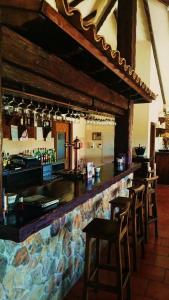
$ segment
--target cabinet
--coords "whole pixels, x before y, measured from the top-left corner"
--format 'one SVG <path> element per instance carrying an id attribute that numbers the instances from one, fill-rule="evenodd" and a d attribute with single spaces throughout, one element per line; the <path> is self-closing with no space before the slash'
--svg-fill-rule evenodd
<path id="1" fill-rule="evenodd" d="M 157 175 L 159 176 L 158 183 L 165 184 L 169 184 L 169 151 L 165 151 L 167 152 L 156 152 L 156 167 Z"/>

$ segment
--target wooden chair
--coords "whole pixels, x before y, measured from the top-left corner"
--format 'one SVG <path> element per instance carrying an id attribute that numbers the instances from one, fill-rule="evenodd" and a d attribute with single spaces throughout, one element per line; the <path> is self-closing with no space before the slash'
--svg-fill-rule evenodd
<path id="1" fill-rule="evenodd" d="M 144 202 L 144 195 L 145 187 L 144 183 L 139 185 L 134 187 L 129 188 L 129 198 L 123 197 L 119 197 L 110 201 L 111 207 L 111 216 L 112 220 L 114 217 L 113 213 L 117 207 L 122 207 L 120 206 L 125 204 L 123 203 L 130 202 L 130 207 L 129 228 L 129 235 L 131 236 L 131 240 L 130 244 L 132 248 L 133 252 L 133 267 L 134 271 L 137 271 L 138 259 L 138 246 L 141 245 L 142 257 L 144 257 L 144 218 L 143 214 Z M 109 260 L 111 250 L 111 246 L 109 242 L 108 255 L 108 262 Z"/>
<path id="2" fill-rule="evenodd" d="M 145 233 L 145 241 L 147 244 L 149 233 L 149 225 L 152 223 L 154 223 L 155 235 L 156 238 L 158 238 L 158 220 L 157 201 L 157 192 L 156 188 L 157 186 L 157 182 L 158 176 L 152 176 L 154 177 L 145 178 L 144 180 L 145 184 L 145 188 L 144 207 L 144 215 Z"/>
<path id="3" fill-rule="evenodd" d="M 112 220 L 108 220 L 96 218 L 82 230 L 86 233 L 86 241 L 85 262 L 84 279 L 84 283 L 83 300 L 88 300 L 88 287 L 92 288 L 96 291 L 100 289 L 108 291 L 117 294 L 119 300 L 123 300 L 123 293 L 125 286 L 127 289 L 127 299 L 131 300 L 131 293 L 130 270 L 130 256 L 129 251 L 128 228 L 128 223 L 129 203 L 127 203 L 122 207 L 121 207 L 115 218 Z M 111 242 L 115 247 L 115 257 L 116 263 L 115 267 L 109 264 L 105 264 L 101 263 L 100 256 L 100 244 L 101 240 L 105 240 Z M 104 284 L 99 279 L 99 273 L 100 269 L 104 269 L 110 271 L 112 271 L 116 273 L 117 280 L 116 285 Z M 91 251 L 91 241 L 95 238 L 96 253 L 96 257 L 94 267 L 91 272 L 91 263 L 93 259 L 93 251 Z M 125 262 L 122 261 L 122 248 L 125 255 Z"/>

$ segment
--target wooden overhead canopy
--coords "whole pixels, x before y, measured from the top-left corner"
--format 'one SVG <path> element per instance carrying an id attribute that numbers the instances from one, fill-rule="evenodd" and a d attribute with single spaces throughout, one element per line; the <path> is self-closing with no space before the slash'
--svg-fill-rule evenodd
<path id="1" fill-rule="evenodd" d="M 43 13 L 50 18 L 54 22 L 74 38 L 87 50 L 94 56 L 104 64 L 107 69 L 103 71 L 107 76 L 107 70 L 111 70 L 114 76 L 115 73 L 122 81 L 128 85 L 126 86 L 131 88 L 131 94 L 128 89 L 128 96 L 130 99 L 134 98 L 141 99 L 145 102 L 149 102 L 155 98 L 155 94 L 150 90 L 134 71 L 131 66 L 126 64 L 126 60 L 120 56 L 119 51 L 112 50 L 110 45 L 106 43 L 104 37 L 97 35 L 95 26 L 91 25 L 85 26 L 80 11 L 76 9 L 69 6 L 67 0 L 56 0 L 57 7 L 60 13 L 72 24 L 78 29 L 79 33 L 83 32 L 81 37 L 77 32 L 73 34 L 73 29 L 69 26 L 70 28 L 68 29 L 65 22 L 63 21 L 57 22 L 59 17 L 56 11 L 55 13 L 48 7 L 43 7 Z M 84 41 L 84 36 L 91 44 Z M 111 77 L 109 73 L 109 77 L 111 81 Z M 63 27 L 63 22 L 65 23 Z M 119 92 L 120 94 L 120 87 Z"/>
<path id="2" fill-rule="evenodd" d="M 151 102 L 155 97 L 154 93 L 150 90 L 129 65 L 127 65 L 125 59 L 121 57 L 119 51 L 113 51 L 109 45 L 105 43 L 104 38 L 97 35 L 93 25 L 84 25 L 86 21 L 83 21 L 79 12 L 68 5 L 64 13 L 65 13 L 66 18 L 52 8 L 49 4 L 42 0 L 31 0 L 28 2 L 17 0 L 2 0 L 0 3 L 1 23 L 9 26 L 20 34 L 36 44 L 66 61 L 76 69 L 80 70 L 90 76 L 94 81 L 101 84 L 111 92 L 115 92 L 123 96 L 128 100 L 132 100 L 136 103 Z M 68 3 L 62 0 L 58 0 L 59 4 Z M 58 5 L 59 10 L 61 10 Z"/>
<path id="3" fill-rule="evenodd" d="M 66 101 L 69 103 L 75 103 L 87 109 L 96 109 L 99 111 L 104 111 L 113 114 L 123 114 L 128 108 L 128 101 L 123 96 L 119 96 L 118 94 L 107 87 L 91 78 L 87 75 L 79 71 L 58 57 L 47 53 L 39 47 L 6 27 L 2 26 L 1 29 L 1 46 L 2 68 L 2 78 L 3 86 L 18 87 L 22 88 L 22 86 L 27 87 L 27 89 L 33 89 L 36 94 L 43 92 L 49 94 L 51 98 L 55 98 L 61 101 Z"/>

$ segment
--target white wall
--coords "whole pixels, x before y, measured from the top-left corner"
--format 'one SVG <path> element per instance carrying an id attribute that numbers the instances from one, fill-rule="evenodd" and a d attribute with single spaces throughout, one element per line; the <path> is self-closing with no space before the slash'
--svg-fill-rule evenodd
<path id="1" fill-rule="evenodd" d="M 42 148 L 53 149 L 54 147 L 54 141 L 53 137 L 50 141 L 38 140 L 36 140 L 32 138 L 27 141 L 13 141 L 6 138 L 2 140 L 4 141 L 3 142 L 2 151 L 3 151 L 10 154 L 16 154 L 24 152 L 26 150 L 32 150 L 36 148 Z"/>

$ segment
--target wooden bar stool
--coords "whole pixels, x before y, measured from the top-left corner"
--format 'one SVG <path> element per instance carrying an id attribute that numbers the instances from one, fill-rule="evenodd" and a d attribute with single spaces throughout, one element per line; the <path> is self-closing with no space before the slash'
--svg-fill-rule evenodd
<path id="1" fill-rule="evenodd" d="M 144 238 L 145 234 L 144 225 L 144 198 L 145 186 L 146 185 L 142 184 L 141 185 L 137 187 L 133 187 L 129 188 L 129 196 L 131 200 L 131 210 L 130 208 L 131 213 L 129 221 L 130 221 L 131 225 L 130 231 L 129 233 L 132 237 L 131 241 L 131 245 L 133 250 L 133 267 L 134 271 L 137 271 L 138 267 L 138 247 L 141 246 L 141 253 L 143 258 L 144 256 L 144 245 L 145 243 Z"/>
<path id="2" fill-rule="evenodd" d="M 144 218 L 143 214 L 144 202 L 144 195 L 145 187 L 144 183 L 134 187 L 129 188 L 129 198 L 123 197 L 119 197 L 110 201 L 111 207 L 111 218 L 114 218 L 113 212 L 114 212 L 116 207 L 122 207 L 120 206 L 125 204 L 123 203 L 130 202 L 129 226 L 129 236 L 131 236 L 131 240 L 130 244 L 132 248 L 133 252 L 133 267 L 134 271 L 137 271 L 138 259 L 138 246 L 141 245 L 142 257 L 144 257 Z M 111 246 L 109 242 L 108 257 L 109 260 L 111 250 Z"/>
<path id="3" fill-rule="evenodd" d="M 84 283 L 83 300 L 88 300 L 88 288 L 94 288 L 95 291 L 99 290 L 99 289 L 111 292 L 117 294 L 119 300 L 124 300 L 123 293 L 125 286 L 127 289 L 127 299 L 131 300 L 130 260 L 129 248 L 128 233 L 128 224 L 129 202 L 124 206 L 123 206 L 117 214 L 114 220 L 108 220 L 96 218 L 83 229 L 84 232 L 86 232 L 86 241 L 85 262 L 84 279 Z M 109 264 L 102 264 L 100 260 L 100 244 L 101 240 L 109 241 L 114 244 L 115 248 L 115 252 L 116 266 L 114 267 Z M 117 280 L 116 281 L 116 285 L 104 284 L 99 279 L 99 273 L 100 269 L 102 269 L 115 272 Z M 94 258 L 93 251 L 91 251 L 91 245 L 94 237 L 95 241 L 96 251 L 96 257 L 94 266 L 91 272 L 91 263 Z M 125 254 L 125 267 L 122 261 L 122 248 Z"/>
<path id="4" fill-rule="evenodd" d="M 158 176 L 152 176 L 154 177 L 145 178 L 144 180 L 145 184 L 145 188 L 144 207 L 144 214 L 145 232 L 145 241 L 147 244 L 149 233 L 149 225 L 152 223 L 154 223 L 155 235 L 156 238 L 158 238 L 158 220 L 157 201 L 157 189 L 156 191 L 157 186 L 157 182 Z"/>

